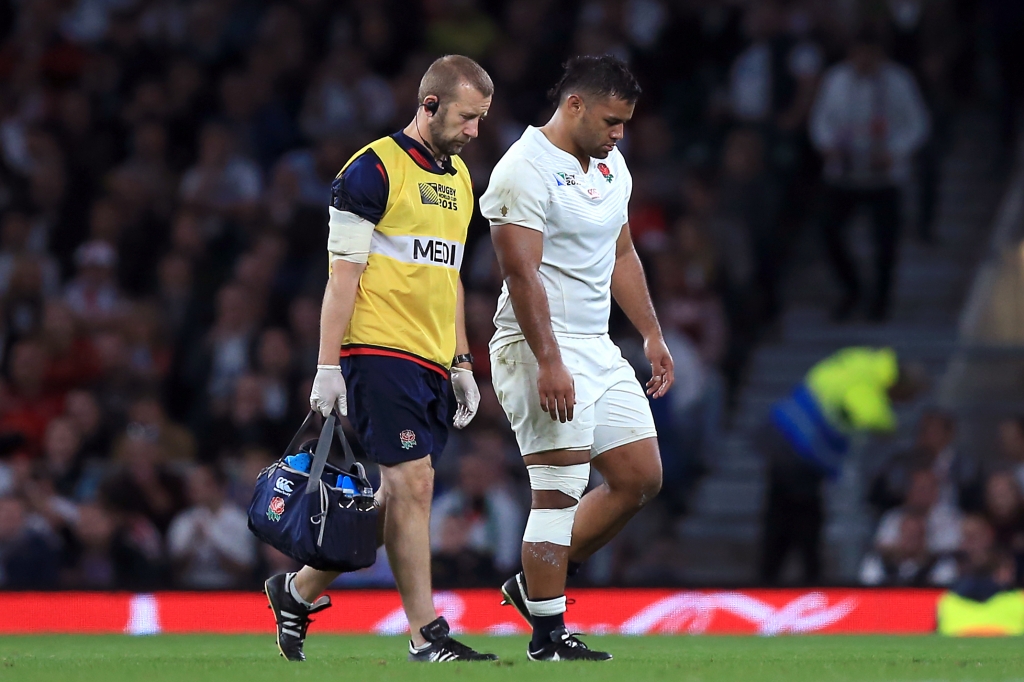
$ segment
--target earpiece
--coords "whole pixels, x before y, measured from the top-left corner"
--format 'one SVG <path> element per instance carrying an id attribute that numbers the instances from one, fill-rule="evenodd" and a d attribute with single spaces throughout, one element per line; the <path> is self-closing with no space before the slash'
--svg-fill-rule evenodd
<path id="1" fill-rule="evenodd" d="M 439 108 L 439 100 L 433 99 L 434 100 L 424 101 L 422 105 L 424 109 L 432 115 L 436 114 Z"/>

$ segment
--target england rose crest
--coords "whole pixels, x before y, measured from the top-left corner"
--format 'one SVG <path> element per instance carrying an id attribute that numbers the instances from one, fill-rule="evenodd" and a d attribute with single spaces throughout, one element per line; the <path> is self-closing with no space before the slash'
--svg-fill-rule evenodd
<path id="1" fill-rule="evenodd" d="M 610 183 L 614 180 L 614 176 L 607 165 L 603 163 L 598 163 L 597 168 L 607 182 Z"/>
<path id="2" fill-rule="evenodd" d="M 399 435 L 402 448 L 408 450 L 416 446 L 417 442 L 415 433 L 411 430 L 406 429 L 402 431 Z"/>
<path id="3" fill-rule="evenodd" d="M 279 497 L 275 497 L 271 499 L 268 507 L 267 514 L 268 519 L 274 522 L 280 521 L 281 515 L 285 509 L 285 502 L 283 498 Z"/>

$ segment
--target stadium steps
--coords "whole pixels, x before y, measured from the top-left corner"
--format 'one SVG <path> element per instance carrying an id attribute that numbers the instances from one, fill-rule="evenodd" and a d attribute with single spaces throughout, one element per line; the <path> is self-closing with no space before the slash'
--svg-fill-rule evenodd
<path id="1" fill-rule="evenodd" d="M 676 525 L 676 534 L 687 558 L 684 576 L 694 585 L 723 585 L 755 582 L 764 498 L 764 465 L 752 439 L 773 401 L 787 392 L 816 361 L 843 347 L 853 345 L 894 346 L 901 358 L 922 363 L 936 380 L 943 374 L 956 344 L 958 315 L 978 259 L 982 256 L 1002 185 L 990 172 L 994 148 L 991 120 L 984 114 L 973 112 L 961 115 L 954 130 L 954 145 L 944 163 L 935 228 L 940 243 L 924 247 L 905 235 L 901 247 L 892 321 L 882 325 L 857 321 L 837 326 L 828 320 L 828 310 L 837 298 L 837 290 L 812 233 L 807 235 L 796 262 L 809 264 L 792 274 L 787 285 L 789 305 L 775 339 L 757 348 L 729 430 L 724 434 L 711 463 L 711 472 L 696 486 L 689 516 Z M 827 520 L 824 537 L 826 580 L 853 583 L 863 550 L 869 545 L 874 521 L 863 502 L 866 471 L 878 454 L 861 450 L 852 460 L 842 479 L 826 487 Z M 866 283 L 873 250 L 862 218 L 852 226 L 850 237 Z M 899 409 L 904 438 L 915 416 L 912 410 Z"/>

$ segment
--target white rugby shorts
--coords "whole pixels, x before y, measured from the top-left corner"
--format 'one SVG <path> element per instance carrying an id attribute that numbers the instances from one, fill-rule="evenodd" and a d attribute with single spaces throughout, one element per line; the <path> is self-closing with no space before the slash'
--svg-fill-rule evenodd
<path id="1" fill-rule="evenodd" d="M 541 407 L 537 384 L 538 363 L 526 340 L 516 341 L 491 350 L 490 356 L 493 387 L 516 436 L 522 455 L 562 449 L 590 449 L 592 458 L 614 448 L 639 440 L 657 436 L 648 400 L 633 370 L 608 335 L 597 337 L 558 337 L 562 360 L 573 377 L 576 397 L 573 420 L 565 423 L 554 420 Z"/>

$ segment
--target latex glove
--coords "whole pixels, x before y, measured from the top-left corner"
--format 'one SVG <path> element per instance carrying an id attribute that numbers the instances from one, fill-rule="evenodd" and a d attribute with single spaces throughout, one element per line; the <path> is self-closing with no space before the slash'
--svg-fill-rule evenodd
<path id="1" fill-rule="evenodd" d="M 458 406 L 453 422 L 454 428 L 463 429 L 471 422 L 477 411 L 480 400 L 480 392 L 473 375 L 472 370 L 456 367 L 452 367 L 451 372 L 451 382 Z"/>
<path id="2" fill-rule="evenodd" d="M 330 415 L 332 409 L 336 409 L 339 415 L 347 416 L 347 388 L 339 365 L 318 365 L 310 397 L 310 405 L 312 409 L 318 411 L 325 418 Z"/>

